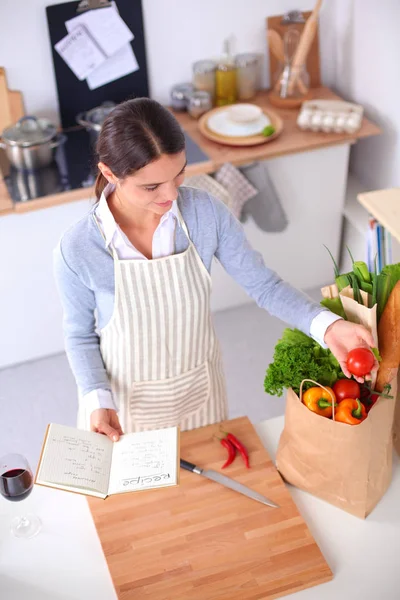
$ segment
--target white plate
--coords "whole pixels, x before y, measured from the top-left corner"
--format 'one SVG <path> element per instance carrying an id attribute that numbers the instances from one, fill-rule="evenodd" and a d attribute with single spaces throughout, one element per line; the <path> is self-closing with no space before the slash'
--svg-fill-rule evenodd
<path id="1" fill-rule="evenodd" d="M 211 131 L 220 135 L 231 137 L 245 137 L 260 134 L 266 126 L 271 124 L 270 118 L 263 114 L 258 120 L 246 123 L 237 123 L 231 120 L 229 116 L 229 107 L 225 110 L 217 112 L 210 116 L 207 121 L 207 126 Z"/>

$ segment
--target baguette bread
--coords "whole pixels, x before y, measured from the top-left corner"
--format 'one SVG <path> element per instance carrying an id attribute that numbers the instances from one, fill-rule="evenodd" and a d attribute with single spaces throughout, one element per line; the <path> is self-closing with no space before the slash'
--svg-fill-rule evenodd
<path id="1" fill-rule="evenodd" d="M 378 327 L 378 331 L 379 351 L 382 359 L 379 368 L 375 388 L 378 392 L 382 392 L 385 386 L 391 383 L 396 374 L 398 368 L 400 364 L 400 281 L 398 281 L 394 287 L 389 297 L 379 322 Z"/>

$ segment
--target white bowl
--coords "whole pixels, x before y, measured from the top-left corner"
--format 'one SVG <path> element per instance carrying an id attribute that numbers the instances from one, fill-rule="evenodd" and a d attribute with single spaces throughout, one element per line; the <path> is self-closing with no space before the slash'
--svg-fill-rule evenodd
<path id="1" fill-rule="evenodd" d="M 213 132 L 222 136 L 235 137 L 246 137 L 261 134 L 265 127 L 271 124 L 270 120 L 263 112 L 257 119 L 250 122 L 233 122 L 229 113 L 229 109 L 218 111 L 208 117 L 207 122 L 207 127 Z"/>
<path id="2" fill-rule="evenodd" d="M 262 113 L 261 108 L 255 105 L 251 104 L 238 104 L 229 108 L 228 117 L 233 121 L 237 123 L 249 123 L 257 120 L 261 117 Z"/>

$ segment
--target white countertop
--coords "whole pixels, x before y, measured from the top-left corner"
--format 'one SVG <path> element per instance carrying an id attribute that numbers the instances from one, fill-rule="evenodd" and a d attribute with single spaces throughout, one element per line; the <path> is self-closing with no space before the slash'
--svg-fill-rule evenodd
<path id="1" fill-rule="evenodd" d="M 37 487 L 24 503 L 11 503 L 0 497 L 0 600 L 115 600 L 116 596 L 86 500 L 83 496 Z M 369 517 L 363 521 L 305 493 L 290 487 L 293 498 L 334 573 L 334 579 L 330 582 L 286 597 L 301 600 L 400 600 L 400 462 L 396 459 L 391 486 L 384 498 Z M 10 519 L 23 510 L 35 513 L 42 519 L 43 528 L 38 536 L 30 540 L 16 539 L 9 532 Z M 259 424 L 255 428 L 270 454 L 274 458 L 283 423 L 283 416 Z"/>

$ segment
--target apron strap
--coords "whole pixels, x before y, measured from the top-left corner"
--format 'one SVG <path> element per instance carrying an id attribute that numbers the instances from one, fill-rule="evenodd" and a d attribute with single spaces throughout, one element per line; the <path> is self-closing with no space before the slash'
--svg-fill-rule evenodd
<path id="1" fill-rule="evenodd" d="M 179 223 L 187 237 L 190 243 L 192 243 L 187 226 L 177 205 L 177 214 Z"/>

